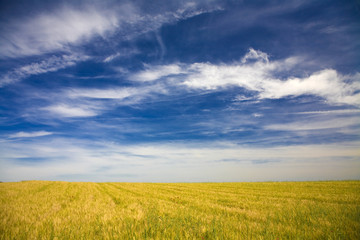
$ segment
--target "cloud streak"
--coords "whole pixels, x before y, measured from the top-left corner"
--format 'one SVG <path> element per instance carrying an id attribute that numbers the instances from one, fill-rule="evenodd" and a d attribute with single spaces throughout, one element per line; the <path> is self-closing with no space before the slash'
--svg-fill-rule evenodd
<path id="1" fill-rule="evenodd" d="M 52 117 L 63 117 L 67 118 L 74 117 L 92 117 L 98 115 L 98 112 L 93 107 L 89 106 L 77 106 L 62 104 L 56 104 L 58 105 L 53 105 L 43 108 L 42 110 L 50 112 Z"/>
<path id="2" fill-rule="evenodd" d="M 130 78 L 135 81 L 147 82 L 152 81 L 158 80 L 164 77 L 169 77 L 173 75 L 178 75 L 182 73 L 186 73 L 186 71 L 182 70 L 181 66 L 177 64 L 169 64 L 171 65 L 153 66 L 146 66 L 146 70 L 142 71 L 131 76 Z"/>
<path id="3" fill-rule="evenodd" d="M 37 75 L 42 74 L 49 72 L 55 72 L 62 69 L 72 66 L 78 63 L 78 62 L 87 60 L 90 57 L 78 55 L 63 55 L 61 56 L 53 56 L 39 62 L 34 63 L 17 68 L 4 74 L 0 79 L 0 87 L 15 83 L 22 80 L 27 78 L 33 75 Z"/>
<path id="4" fill-rule="evenodd" d="M 321 130 L 335 129 L 342 128 L 350 128 L 350 127 L 354 128 L 355 126 L 359 127 L 360 125 L 359 121 L 359 117 L 348 117 L 344 118 L 338 117 L 339 118 L 328 119 L 320 121 L 311 119 L 311 120 L 306 122 L 305 120 L 297 122 L 288 123 L 276 124 L 265 126 L 265 129 L 271 130 L 292 131 L 298 131 Z"/>
<path id="5" fill-rule="evenodd" d="M 12 134 L 9 135 L 9 138 L 30 138 L 46 136 L 54 134 L 52 132 L 44 131 L 37 131 L 35 132 L 20 132 Z"/>

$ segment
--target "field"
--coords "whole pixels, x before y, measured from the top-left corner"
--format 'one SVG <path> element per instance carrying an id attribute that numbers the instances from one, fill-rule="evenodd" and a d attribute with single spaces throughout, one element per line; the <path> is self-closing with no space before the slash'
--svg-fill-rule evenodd
<path id="1" fill-rule="evenodd" d="M 0 239 L 360 239 L 360 181 L 255 183 L 110 183 L 26 181 L 13 183 L 0 183 Z"/>

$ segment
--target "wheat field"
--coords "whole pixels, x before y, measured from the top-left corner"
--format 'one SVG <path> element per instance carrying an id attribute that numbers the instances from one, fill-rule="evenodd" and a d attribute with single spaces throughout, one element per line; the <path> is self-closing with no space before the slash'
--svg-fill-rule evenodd
<path id="1" fill-rule="evenodd" d="M 360 239 L 360 181 L 304 182 L 227 183 L 112 183 L 26 181 L 10 183 L 0 183 L 0 239 Z"/>

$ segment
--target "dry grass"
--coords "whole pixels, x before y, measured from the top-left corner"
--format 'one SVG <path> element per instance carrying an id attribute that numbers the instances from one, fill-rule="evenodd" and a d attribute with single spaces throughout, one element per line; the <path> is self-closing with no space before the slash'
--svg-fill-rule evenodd
<path id="1" fill-rule="evenodd" d="M 81 183 L 35 181 L 14 183 L 0 183 L 0 239 L 360 239 L 360 181 L 318 182 L 255 183 L 173 183 L 169 184 L 151 183 Z"/>

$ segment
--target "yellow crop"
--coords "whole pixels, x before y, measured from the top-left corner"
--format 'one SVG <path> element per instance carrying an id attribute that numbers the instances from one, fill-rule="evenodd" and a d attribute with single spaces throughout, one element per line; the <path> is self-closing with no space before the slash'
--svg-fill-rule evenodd
<path id="1" fill-rule="evenodd" d="M 0 183 L 0 239 L 360 239 L 360 181 L 255 183 L 111 183 L 27 181 L 15 183 Z"/>

